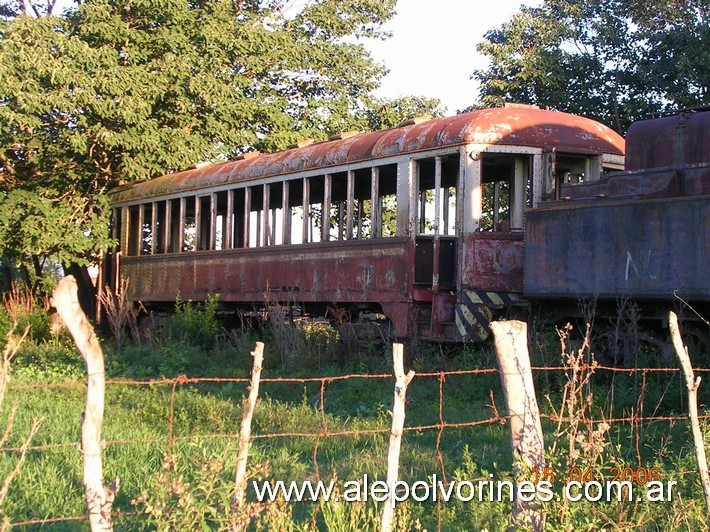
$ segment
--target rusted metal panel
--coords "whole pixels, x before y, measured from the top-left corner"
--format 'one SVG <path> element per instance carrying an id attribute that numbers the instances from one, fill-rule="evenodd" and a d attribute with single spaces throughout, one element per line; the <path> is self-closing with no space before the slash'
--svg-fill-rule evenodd
<path id="1" fill-rule="evenodd" d="M 626 169 L 631 171 L 649 168 L 689 165 L 708 162 L 708 146 L 710 146 L 710 113 L 707 108 L 702 112 L 684 112 L 669 116 L 636 122 L 630 126 L 627 132 L 627 146 Z"/>
<path id="2" fill-rule="evenodd" d="M 219 294 L 224 302 L 258 302 L 270 297 L 280 301 L 327 302 L 400 302 L 409 300 L 411 274 L 408 270 L 410 247 L 409 239 L 388 239 L 379 241 L 354 241 L 294 247 L 277 247 L 211 252 L 193 252 L 161 256 L 128 257 L 123 261 L 122 276 L 130 278 L 133 298 L 145 301 L 174 301 L 178 292 L 183 299 L 201 300 L 209 293 Z"/>
<path id="3" fill-rule="evenodd" d="M 567 184 L 562 186 L 561 195 L 565 200 L 575 199 L 602 198 L 614 196 L 634 196 L 647 198 L 658 197 L 669 197 L 681 195 L 681 174 L 675 169 L 664 169 L 656 171 L 640 171 L 633 173 L 622 173 L 612 174 L 602 180 L 578 184 Z"/>
<path id="4" fill-rule="evenodd" d="M 710 198 L 706 196 L 697 196 L 633 201 L 609 200 L 592 203 L 573 203 L 540 208 L 527 213 L 525 276 L 524 294 L 531 297 L 595 297 L 613 299 L 626 296 L 638 299 L 672 299 L 675 293 L 687 300 L 710 300 Z"/>
<path id="5" fill-rule="evenodd" d="M 455 320 L 455 313 L 457 300 L 455 294 L 445 293 L 436 293 L 432 303 L 431 329 L 430 334 L 433 337 L 443 337 L 445 332 L 445 326 L 448 324 L 453 324 Z"/>
<path id="6" fill-rule="evenodd" d="M 370 132 L 340 140 L 312 144 L 308 146 L 243 159 L 162 176 L 151 180 L 122 187 L 111 192 L 112 203 L 118 203 L 183 192 L 199 188 L 221 186 L 244 181 L 372 160 L 376 158 L 406 154 L 446 147 L 475 143 L 540 147 L 580 153 L 608 153 L 622 155 L 624 151 L 624 139 L 609 128 L 589 119 L 564 113 L 530 108 L 513 109 L 497 108 L 480 110 L 383 131 Z"/>
<path id="7" fill-rule="evenodd" d="M 462 287 L 466 289 L 486 290 L 502 292 L 521 292 L 523 287 L 524 249 L 524 238 L 522 233 L 492 232 L 480 232 L 467 235 L 464 247 L 465 255 L 461 280 Z"/>
<path id="8" fill-rule="evenodd" d="M 694 195 L 710 194 L 710 162 L 686 167 L 672 168 L 665 168 L 654 170 L 640 170 L 632 172 L 622 172 L 611 174 L 602 180 L 578 184 L 569 184 L 563 185 L 561 194 L 564 200 L 593 199 L 604 199 L 610 197 L 636 197 L 645 199 Z"/>

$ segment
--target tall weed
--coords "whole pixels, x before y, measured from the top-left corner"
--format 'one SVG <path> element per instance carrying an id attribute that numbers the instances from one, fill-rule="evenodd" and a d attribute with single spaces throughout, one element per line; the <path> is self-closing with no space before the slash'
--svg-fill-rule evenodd
<path id="1" fill-rule="evenodd" d="M 174 314 L 165 320 L 159 328 L 156 336 L 159 343 L 165 345 L 177 343 L 206 350 L 213 350 L 217 344 L 222 332 L 218 317 L 218 311 L 220 303 L 219 295 L 211 296 L 201 305 L 188 300 L 188 302 L 177 296 Z"/>
<path id="2" fill-rule="evenodd" d="M 28 325 L 30 329 L 30 339 L 38 342 L 52 339 L 52 329 L 48 312 L 49 306 L 48 302 L 45 298 L 40 301 L 30 289 L 21 285 L 13 284 L 11 290 L 2 296 L 2 304 L 0 308 L 0 337 L 5 338 L 13 327 L 17 330 L 24 330 Z"/>

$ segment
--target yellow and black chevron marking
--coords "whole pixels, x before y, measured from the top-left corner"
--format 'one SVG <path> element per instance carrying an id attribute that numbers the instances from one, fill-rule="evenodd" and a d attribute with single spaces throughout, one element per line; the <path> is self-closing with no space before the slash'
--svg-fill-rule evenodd
<path id="1" fill-rule="evenodd" d="M 456 325 L 458 333 L 462 339 L 473 341 L 484 341 L 490 336 L 489 324 L 493 317 L 493 311 L 505 308 L 518 298 L 515 294 L 485 291 L 464 290 L 462 296 L 462 302 L 456 305 Z"/>

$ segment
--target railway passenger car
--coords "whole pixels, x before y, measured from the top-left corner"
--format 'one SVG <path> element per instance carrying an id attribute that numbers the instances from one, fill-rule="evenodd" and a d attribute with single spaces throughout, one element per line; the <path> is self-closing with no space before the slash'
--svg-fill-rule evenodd
<path id="1" fill-rule="evenodd" d="M 120 244 L 106 272 L 106 280 L 128 279 L 131 297 L 149 307 L 172 306 L 177 296 L 199 302 L 216 293 L 224 304 L 249 308 L 271 300 L 291 304 L 317 316 L 330 306 L 346 309 L 355 323 L 361 315 L 386 315 L 397 338 L 417 336 L 452 341 L 477 341 L 487 339 L 489 320 L 524 304 L 524 220 L 547 200 L 561 199 L 568 183 L 597 182 L 609 171 L 623 169 L 624 139 L 606 126 L 580 116 L 528 107 L 484 109 L 445 118 L 411 120 L 389 130 L 364 133 L 344 133 L 324 142 L 305 141 L 278 153 L 247 153 L 234 161 L 192 169 L 117 188 L 110 196 L 114 220 L 113 231 Z"/>

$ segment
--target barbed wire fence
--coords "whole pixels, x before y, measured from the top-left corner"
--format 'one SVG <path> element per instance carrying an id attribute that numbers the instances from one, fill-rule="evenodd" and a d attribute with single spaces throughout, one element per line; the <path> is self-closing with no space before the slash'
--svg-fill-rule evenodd
<path id="1" fill-rule="evenodd" d="M 341 428 L 342 420 L 334 428 L 328 418 L 328 393 L 330 388 L 343 381 L 376 381 L 391 382 L 394 378 L 391 373 L 376 374 L 350 374 L 334 376 L 302 378 L 289 377 L 261 378 L 259 384 L 262 390 L 268 390 L 269 386 L 289 384 L 312 385 L 319 389 L 317 409 L 320 424 L 317 430 L 263 432 L 251 431 L 250 442 L 257 442 L 265 440 L 291 438 L 315 439 L 312 456 L 314 481 L 322 479 L 319 463 L 319 449 L 327 439 L 379 434 L 388 435 L 393 433 L 392 428 Z M 509 416 L 499 412 L 491 389 L 487 417 L 462 421 L 451 421 L 446 419 L 444 406 L 447 380 L 453 377 L 467 379 L 471 388 L 476 387 L 476 378 L 500 373 L 499 368 L 491 368 L 416 373 L 409 378 L 408 389 L 415 390 L 429 380 L 436 383 L 438 400 L 430 406 L 438 420 L 433 423 L 415 424 L 405 423 L 402 428 L 403 446 L 407 445 L 406 434 L 430 432 L 435 434 L 435 452 L 444 486 L 450 483 L 451 472 L 447 471 L 445 455 L 442 451 L 444 432 L 509 423 Z M 234 419 L 234 431 L 209 432 L 197 434 L 183 434 L 176 418 L 176 398 L 182 388 L 191 386 L 215 384 L 223 385 L 230 384 L 248 387 L 253 384 L 249 378 L 195 378 L 182 375 L 178 377 L 141 380 L 106 380 L 107 387 L 164 388 L 169 391 L 166 398 L 168 414 L 166 436 L 157 438 L 113 439 L 102 440 L 102 447 L 163 444 L 169 453 L 178 442 L 209 440 L 240 440 L 240 419 Z M 583 419 L 590 427 L 599 424 L 627 424 L 631 429 L 639 460 L 641 435 L 644 427 L 656 423 L 686 423 L 689 419 L 687 415 L 660 415 L 655 412 L 645 414 L 642 397 L 638 408 L 630 415 Z M 623 368 L 604 366 L 583 362 L 578 370 L 593 371 L 595 375 L 608 374 L 612 379 L 615 374 L 640 377 L 640 390 L 643 395 L 649 377 L 656 374 L 678 375 L 681 368 Z M 47 453 L 60 449 L 73 448 L 80 450 L 81 441 L 65 441 L 24 447 L 8 446 L 0 447 L 0 452 L 18 454 L 22 452 Z M 86 382 L 77 381 L 52 384 L 25 384 L 8 386 L 8 394 L 66 388 L 86 388 Z M 65 522 L 87 521 L 87 514 L 63 516 L 49 516 L 9 523 L 13 527 L 19 527 Z M 532 367 L 534 376 L 558 374 L 564 378 L 571 369 L 566 366 Z M 571 418 L 543 412 L 540 417 L 553 424 L 571 423 Z M 698 368 L 694 372 L 705 376 L 710 369 Z M 698 473 L 690 470 L 675 473 L 681 475 Z M 441 502 L 437 502 L 440 523 Z M 710 415 L 699 415 L 700 419 L 707 420 Z M 382 397 L 385 403 L 390 398 Z M 120 515 L 129 515 L 124 511 Z"/>

